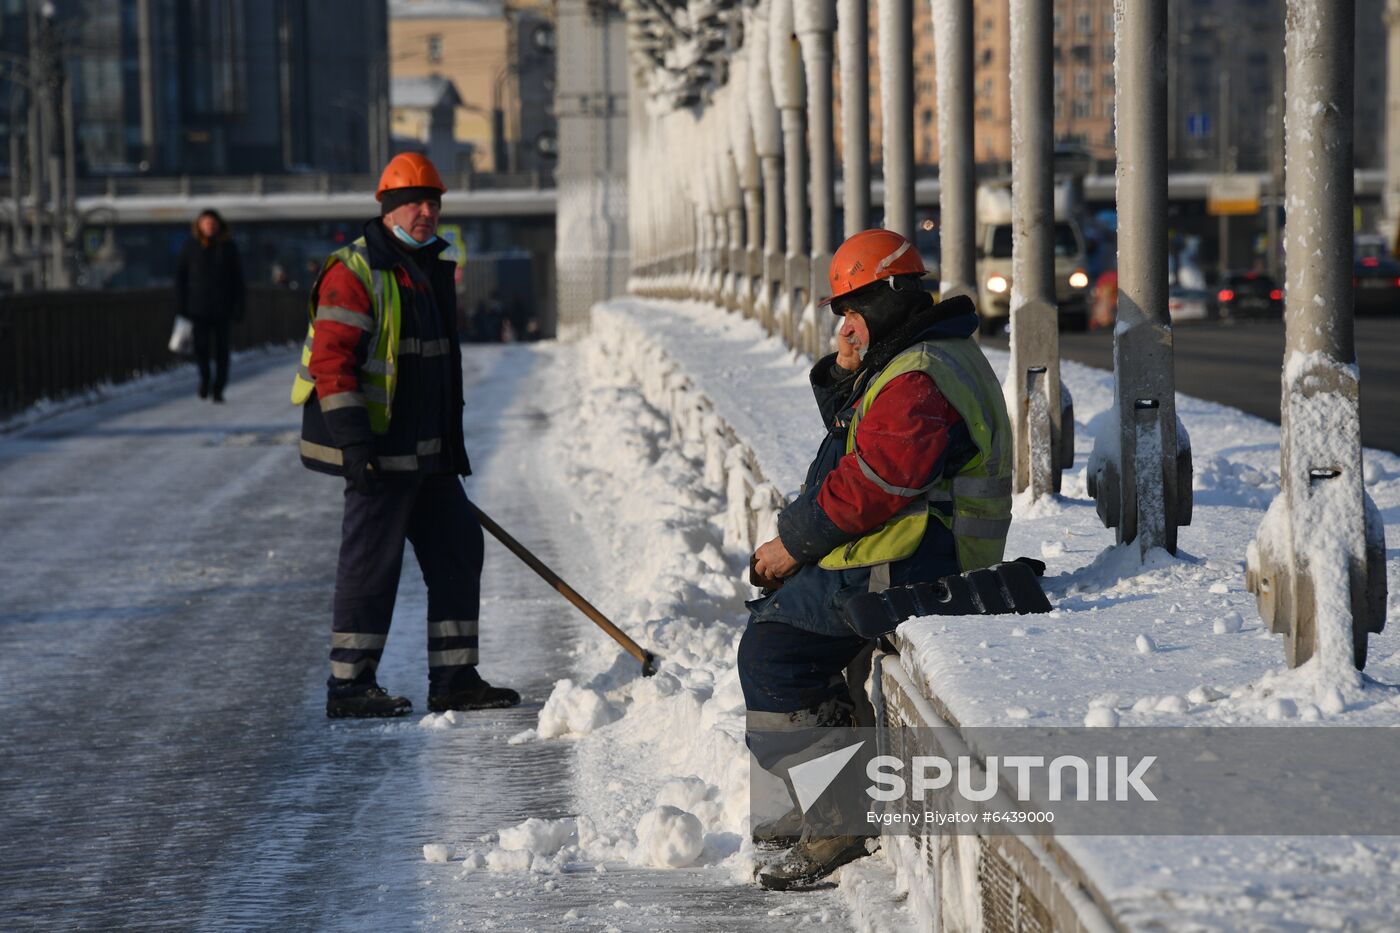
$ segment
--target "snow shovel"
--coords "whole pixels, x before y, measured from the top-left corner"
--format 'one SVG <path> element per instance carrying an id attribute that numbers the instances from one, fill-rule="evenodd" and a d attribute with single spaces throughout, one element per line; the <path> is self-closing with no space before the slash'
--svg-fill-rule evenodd
<path id="1" fill-rule="evenodd" d="M 615 640 L 630 654 L 642 663 L 642 676 L 649 677 L 657 673 L 659 661 L 656 655 L 640 646 L 579 594 L 566 582 L 496 523 L 472 502 L 468 501 L 469 507 L 483 527 L 591 620 Z"/>

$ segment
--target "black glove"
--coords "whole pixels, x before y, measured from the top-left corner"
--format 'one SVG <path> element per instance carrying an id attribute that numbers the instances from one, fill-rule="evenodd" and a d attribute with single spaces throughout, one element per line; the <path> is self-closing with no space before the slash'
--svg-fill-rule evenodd
<path id="1" fill-rule="evenodd" d="M 760 574 L 757 568 L 757 558 L 756 553 L 751 556 L 749 564 L 749 581 L 751 585 L 766 592 L 772 592 L 781 588 L 785 582 L 784 578 L 771 577 Z"/>
<path id="2" fill-rule="evenodd" d="M 380 478 L 378 463 L 372 452 L 372 446 L 358 444 L 345 447 L 343 451 L 344 474 L 348 483 L 357 493 L 370 496 L 379 494 L 382 490 L 382 482 Z"/>

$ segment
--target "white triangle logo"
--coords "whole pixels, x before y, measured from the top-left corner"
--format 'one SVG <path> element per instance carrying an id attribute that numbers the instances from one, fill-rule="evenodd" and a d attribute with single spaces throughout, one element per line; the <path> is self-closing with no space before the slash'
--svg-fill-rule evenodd
<path id="1" fill-rule="evenodd" d="M 862 741 L 848 747 L 791 767 L 789 772 L 801 811 L 805 814 L 866 742 Z"/>

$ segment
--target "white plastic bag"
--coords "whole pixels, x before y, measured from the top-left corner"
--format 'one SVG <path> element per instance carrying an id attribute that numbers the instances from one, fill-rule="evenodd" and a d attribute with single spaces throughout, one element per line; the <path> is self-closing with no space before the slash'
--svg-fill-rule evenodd
<path id="1" fill-rule="evenodd" d="M 193 350 L 193 329 L 191 321 L 181 316 L 176 316 L 167 348 L 174 354 L 185 356 L 191 355 Z"/>

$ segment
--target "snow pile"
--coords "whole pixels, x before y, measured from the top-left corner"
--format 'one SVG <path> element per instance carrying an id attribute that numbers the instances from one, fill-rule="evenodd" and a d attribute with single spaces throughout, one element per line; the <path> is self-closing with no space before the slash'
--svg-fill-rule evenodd
<path id="1" fill-rule="evenodd" d="M 552 738 L 567 735 L 586 735 L 618 719 L 621 714 L 599 691 L 583 686 L 577 686 L 568 678 L 556 683 L 553 691 L 541 711 L 537 731 L 541 738 Z"/>
<path id="2" fill-rule="evenodd" d="M 424 844 L 423 851 L 424 860 L 431 863 L 447 863 L 451 858 L 454 851 L 451 846 L 440 844 Z"/>
<path id="3" fill-rule="evenodd" d="M 556 874 L 582 859 L 580 840 L 585 834 L 584 828 L 573 818 L 551 820 L 531 818 L 518 825 L 501 829 L 497 834 L 497 844 L 486 848 L 440 844 L 428 844 L 423 847 L 425 861 L 436 863 L 448 863 L 461 851 L 460 865 L 464 872 L 486 871 L 497 873 L 530 872 L 536 874 Z"/>
<path id="4" fill-rule="evenodd" d="M 655 867 L 676 868 L 692 865 L 700 855 L 704 845 L 703 828 L 696 816 L 675 806 L 663 805 L 648 811 L 642 818 L 637 827 L 638 842 L 635 857 L 639 863 Z"/>

